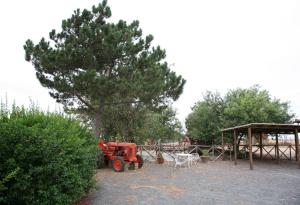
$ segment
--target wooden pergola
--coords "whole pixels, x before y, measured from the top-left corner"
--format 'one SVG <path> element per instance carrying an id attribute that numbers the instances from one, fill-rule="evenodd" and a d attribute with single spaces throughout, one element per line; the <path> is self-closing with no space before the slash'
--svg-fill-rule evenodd
<path id="1" fill-rule="evenodd" d="M 222 136 L 222 145 L 224 148 L 224 133 L 231 133 L 233 134 L 234 142 L 234 163 L 236 166 L 237 162 L 237 136 L 241 134 L 242 134 L 246 135 L 248 139 L 249 155 L 250 169 L 253 170 L 252 144 L 252 137 L 251 137 L 253 133 L 258 134 L 259 134 L 259 142 L 260 154 L 260 158 L 262 158 L 262 134 L 274 134 L 276 138 L 276 147 L 277 161 L 279 164 L 279 159 L 278 138 L 278 134 L 293 134 L 295 137 L 295 149 L 296 161 L 298 162 L 299 168 L 300 169 L 299 145 L 298 132 L 300 129 L 300 125 L 292 124 L 287 124 L 267 123 L 249 123 L 251 124 L 247 124 L 239 126 L 223 129 L 221 130 Z"/>

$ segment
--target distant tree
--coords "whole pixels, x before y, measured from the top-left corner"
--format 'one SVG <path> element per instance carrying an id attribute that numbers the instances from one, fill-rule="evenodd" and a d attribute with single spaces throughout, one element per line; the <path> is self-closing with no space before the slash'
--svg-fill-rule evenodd
<path id="1" fill-rule="evenodd" d="M 143 107 L 134 107 L 130 105 L 123 104 L 119 105 L 121 104 L 113 106 L 107 107 L 103 115 L 103 132 L 106 137 L 116 139 L 116 138 L 127 141 L 135 142 L 139 141 L 143 141 L 142 136 L 136 134 L 138 128 L 143 126 L 147 109 Z"/>
<path id="2" fill-rule="evenodd" d="M 160 112 L 146 111 L 145 116 L 142 126 L 140 126 L 136 131 L 136 135 L 140 140 L 144 141 L 147 139 L 166 141 L 169 140 L 177 140 L 182 137 L 182 126 L 180 122 L 176 117 L 176 112 L 171 108 L 167 108 Z"/>
<path id="3" fill-rule="evenodd" d="M 259 86 L 255 85 L 247 89 L 239 89 L 231 90 L 225 95 L 224 100 L 224 112 L 222 116 L 223 126 L 227 127 L 250 123 L 260 122 L 261 123 L 289 123 L 294 116 L 294 114 L 291 114 L 289 108 L 289 103 L 283 102 L 276 98 L 272 99 L 268 91 L 266 90 L 261 90 Z"/>
<path id="4" fill-rule="evenodd" d="M 52 30 L 49 34 L 50 42 L 42 38 L 39 43 L 35 45 L 31 40 L 27 40 L 24 46 L 25 52 L 25 59 L 33 64 L 36 70 L 36 75 L 42 86 L 46 87 L 50 89 L 50 94 L 58 102 L 63 104 L 65 110 L 82 116 L 87 116 L 91 123 L 94 131 L 95 136 L 99 136 L 104 126 L 104 121 L 103 116 L 106 110 L 115 105 L 124 105 L 133 107 L 140 106 L 151 108 L 156 108 L 164 106 L 172 100 L 177 100 L 182 92 L 185 82 L 183 78 L 170 70 L 168 63 L 164 60 L 166 56 L 166 52 L 159 47 L 151 47 L 153 36 L 149 35 L 144 38 L 142 36 L 142 31 L 139 27 L 139 21 L 134 21 L 129 24 L 122 20 L 117 23 L 110 23 L 105 20 L 111 16 L 111 11 L 107 4 L 105 0 L 97 6 L 93 6 L 91 11 L 85 9 L 81 12 L 78 8 L 71 17 L 62 21 L 62 31 L 58 32 Z"/>
<path id="5" fill-rule="evenodd" d="M 239 89 L 230 90 L 223 98 L 217 93 L 214 94 L 209 92 L 204 95 L 203 100 L 196 103 L 186 120 L 186 125 L 188 132 L 192 137 L 192 138 L 202 140 L 207 142 L 216 141 L 220 142 L 220 129 L 222 128 L 257 122 L 262 123 L 289 123 L 294 116 L 289 109 L 289 103 L 280 101 L 279 99 L 272 99 L 268 91 L 264 90 L 261 90 L 259 86 L 255 85 L 247 89 Z"/>
<path id="6" fill-rule="evenodd" d="M 219 136 L 220 130 L 222 127 L 221 117 L 223 112 L 224 106 L 223 100 L 219 93 L 206 92 L 203 97 L 203 100 L 198 102 L 193 106 L 192 111 L 188 116 L 186 120 L 186 126 L 188 133 L 194 140 L 198 140 L 209 144 L 215 141 Z"/>

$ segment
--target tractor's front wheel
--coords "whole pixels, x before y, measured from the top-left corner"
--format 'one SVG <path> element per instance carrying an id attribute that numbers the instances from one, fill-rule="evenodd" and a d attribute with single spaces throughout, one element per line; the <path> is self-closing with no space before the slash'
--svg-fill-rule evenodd
<path id="1" fill-rule="evenodd" d="M 142 168 L 143 164 L 143 158 L 139 155 L 136 156 L 137 158 L 138 167 L 139 169 Z"/>
<path id="2" fill-rule="evenodd" d="M 124 162 L 123 158 L 119 157 L 115 157 L 117 158 L 113 161 L 113 168 L 115 172 L 123 172 L 124 170 L 125 164 L 125 160 Z"/>

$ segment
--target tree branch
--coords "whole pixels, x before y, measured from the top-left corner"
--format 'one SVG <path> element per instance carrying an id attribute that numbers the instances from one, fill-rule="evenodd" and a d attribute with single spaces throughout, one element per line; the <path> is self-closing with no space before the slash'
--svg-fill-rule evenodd
<path id="1" fill-rule="evenodd" d="M 86 101 L 80 96 L 77 94 L 75 94 L 78 99 L 89 108 L 92 110 L 95 110 L 93 106 Z"/>
<path id="2" fill-rule="evenodd" d="M 103 105 L 112 105 L 127 104 L 133 104 L 142 102 L 139 100 L 134 100 L 132 101 L 121 101 L 117 102 L 103 103 Z"/>

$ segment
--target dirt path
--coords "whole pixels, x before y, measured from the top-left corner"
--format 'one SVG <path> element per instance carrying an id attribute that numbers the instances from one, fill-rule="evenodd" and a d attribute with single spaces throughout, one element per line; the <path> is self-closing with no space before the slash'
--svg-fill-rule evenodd
<path id="1" fill-rule="evenodd" d="M 99 183 L 99 189 L 95 191 L 90 195 L 89 200 L 91 204 L 100 205 L 162 205 L 215 204 L 233 204 L 240 205 L 267 204 L 274 205 L 279 204 L 300 205 L 300 171 L 295 164 L 282 162 L 279 166 L 272 161 L 266 162 L 261 162 L 255 161 L 254 171 L 250 171 L 247 161 L 239 161 L 238 165 L 234 166 L 232 162 L 226 161 L 219 161 L 214 163 L 200 164 L 191 168 L 181 168 L 175 169 L 167 165 L 161 165 L 146 163 L 144 168 L 140 170 L 130 171 L 127 170 L 123 173 L 116 173 L 109 169 L 98 170 L 97 179 Z"/>

